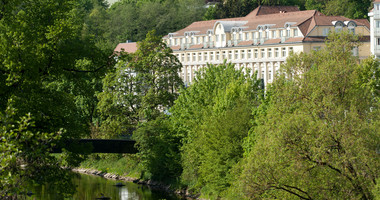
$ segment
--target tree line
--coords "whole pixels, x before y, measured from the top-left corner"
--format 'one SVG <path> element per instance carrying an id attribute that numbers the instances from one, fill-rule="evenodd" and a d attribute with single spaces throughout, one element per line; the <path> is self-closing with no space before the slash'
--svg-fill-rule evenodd
<path id="1" fill-rule="evenodd" d="M 75 189 L 71 184 L 69 173 L 64 167 L 76 167 L 87 156 L 70 153 L 70 149 L 65 149 L 58 157 L 48 153 L 58 142 L 67 138 L 83 138 L 87 137 L 114 138 L 130 134 L 137 141 L 139 150 L 138 161 L 142 168 L 141 178 L 158 180 L 177 184 L 210 198 L 253 199 L 257 198 L 346 199 L 372 199 L 379 196 L 379 179 L 379 86 L 380 72 L 377 60 L 372 58 L 360 62 L 348 50 L 357 45 L 357 38 L 351 35 L 331 35 L 325 49 L 309 54 L 291 55 L 273 83 L 264 90 L 253 73 L 244 69 L 237 69 L 229 62 L 218 66 L 210 65 L 200 70 L 192 85 L 185 87 L 179 76 L 181 64 L 171 51 L 161 40 L 161 36 L 184 27 L 194 21 L 200 20 L 213 10 L 230 5 L 227 1 L 215 7 L 206 9 L 203 1 L 193 0 L 142 1 L 124 0 L 110 6 L 102 0 L 16 0 L 12 1 L 0 0 L 0 184 L 0 196 L 4 199 L 15 199 L 29 183 L 40 184 L 50 183 L 63 197 L 72 194 Z M 127 39 L 139 41 L 136 53 L 123 53 L 115 59 L 112 50 L 116 44 Z M 84 148 L 76 145 L 66 148 Z"/>

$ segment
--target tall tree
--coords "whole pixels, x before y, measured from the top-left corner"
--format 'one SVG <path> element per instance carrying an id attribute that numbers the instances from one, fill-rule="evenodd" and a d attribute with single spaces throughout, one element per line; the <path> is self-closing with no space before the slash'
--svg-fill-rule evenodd
<path id="1" fill-rule="evenodd" d="M 302 53 L 290 56 L 282 67 L 281 73 L 273 84 L 268 90 L 270 95 L 265 111 L 258 115 L 257 125 L 250 136 L 250 146 L 241 176 L 240 186 L 247 198 L 323 199 L 373 199 L 372 191 L 379 177 L 380 159 L 378 152 L 380 137 L 379 131 L 380 123 L 378 84 L 380 79 L 379 63 L 372 58 L 359 62 L 357 57 L 352 56 L 351 49 L 357 46 L 357 38 L 347 33 L 329 35 L 329 40 L 323 50 L 309 54 Z"/>
<path id="2" fill-rule="evenodd" d="M 99 110 L 103 118 L 102 125 L 103 132 L 110 137 L 126 134 L 130 133 L 136 126 L 140 122 L 147 121 L 155 119 L 162 112 L 172 106 L 178 94 L 177 92 L 183 84 L 182 80 L 178 75 L 182 66 L 177 57 L 172 54 L 172 51 L 153 31 L 147 34 L 147 38 L 143 41 L 138 43 L 138 50 L 134 53 L 121 55 L 118 62 L 115 67 L 115 71 L 108 73 L 104 80 L 103 92 L 99 94 L 100 101 L 98 105 Z"/>
<path id="3" fill-rule="evenodd" d="M 68 166 L 76 165 L 80 156 L 65 154 L 67 159 L 62 158 L 62 162 L 48 153 L 50 146 L 47 142 L 59 142 L 52 140 L 73 137 L 77 138 L 86 134 L 88 118 L 84 113 L 91 112 L 91 108 L 86 110 L 86 106 L 94 101 L 94 90 L 87 90 L 82 85 L 87 85 L 97 76 L 92 76 L 90 72 L 99 72 L 105 68 L 107 59 L 103 60 L 105 56 L 95 45 L 91 37 L 82 34 L 83 22 L 80 16 L 78 4 L 74 1 L 61 0 L 57 1 L 49 0 L 18 0 L 14 1 L 0 1 L 0 91 L 1 139 L 5 142 L 1 144 L 13 147 L 1 153 L 1 156 L 16 156 L 7 167 L 17 167 L 1 170 L 1 176 L 9 172 L 7 180 L 13 179 L 19 181 L 21 177 L 28 177 L 30 181 L 34 181 L 38 183 L 49 182 L 56 185 L 59 176 L 65 175 L 59 166 L 59 162 Z M 18 170 L 21 163 L 26 166 L 25 170 Z M 88 97 L 92 100 L 87 103 L 80 101 Z M 45 179 L 47 176 L 60 175 L 53 179 Z M 42 144 L 47 146 L 37 147 Z M 41 154 L 39 159 L 37 153 Z M 8 195 L 7 192 L 1 194 Z M 48 168 L 53 170 L 44 170 Z"/>
<path id="4" fill-rule="evenodd" d="M 311 10 L 311 9 L 315 9 L 327 15 L 338 16 L 344 16 L 353 19 L 363 19 L 368 18 L 368 10 L 371 6 L 371 1 L 369 0 L 306 0 L 305 3 L 305 8 Z"/>
<path id="5" fill-rule="evenodd" d="M 250 125 L 251 112 L 250 108 L 257 105 L 257 100 L 261 92 L 258 81 L 255 76 L 251 76 L 242 69 L 236 70 L 233 64 L 225 64 L 216 66 L 210 65 L 200 71 L 192 85 L 181 92 L 181 94 L 170 111 L 172 113 L 171 118 L 177 138 L 181 138 L 182 145 L 181 152 L 183 170 L 182 179 L 191 189 L 202 193 L 211 197 L 218 197 L 229 185 L 229 173 L 231 169 L 241 158 L 243 154 L 243 150 L 242 146 L 243 138 L 247 136 Z"/>
<path id="6" fill-rule="evenodd" d="M 109 19 L 106 24 L 106 30 L 104 34 L 109 46 L 114 47 L 119 43 L 127 40 L 138 41 L 144 40 L 147 33 L 152 30 L 156 30 L 157 34 L 161 36 L 165 35 L 183 28 L 195 21 L 201 20 L 206 9 L 204 7 L 204 0 L 176 0 L 154 1 L 135 1 L 123 0 L 112 5 L 108 10 Z"/>

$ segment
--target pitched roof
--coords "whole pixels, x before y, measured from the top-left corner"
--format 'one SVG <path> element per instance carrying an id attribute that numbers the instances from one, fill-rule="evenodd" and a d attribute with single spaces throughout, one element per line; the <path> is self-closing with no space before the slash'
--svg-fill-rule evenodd
<path id="1" fill-rule="evenodd" d="M 130 43 L 119 43 L 114 50 L 115 53 L 118 53 L 124 51 L 122 52 L 134 53 L 137 49 L 137 44 L 136 42 L 132 42 Z"/>
<path id="2" fill-rule="evenodd" d="M 178 36 L 182 36 L 187 32 L 194 32 L 195 35 L 206 35 L 208 30 L 213 30 L 215 23 L 220 22 L 228 32 L 230 28 L 234 26 L 241 27 L 244 31 L 255 30 L 261 25 L 266 25 L 272 28 L 284 28 L 287 23 L 294 27 L 298 27 L 302 33 L 305 36 L 312 31 L 315 26 L 322 26 L 327 25 L 331 26 L 333 21 L 354 21 L 359 26 L 367 26 L 369 29 L 369 21 L 364 19 L 354 20 L 341 16 L 326 16 L 318 11 L 314 10 L 308 10 L 300 11 L 296 6 L 259 6 L 245 17 L 221 19 L 216 20 L 202 21 L 195 22 L 183 29 L 172 33 L 174 37 Z"/>
<path id="3" fill-rule="evenodd" d="M 252 17 L 260 15 L 264 15 L 280 13 L 294 12 L 299 11 L 298 7 L 294 6 L 260 6 L 258 7 L 246 16 L 247 17 Z"/>
<path id="4" fill-rule="evenodd" d="M 370 29 L 370 22 L 366 19 L 354 19 L 356 20 L 352 20 L 355 21 L 358 25 L 362 25 L 361 24 L 365 26 L 369 29 Z M 380 0 L 379 1 L 380 3 Z"/>

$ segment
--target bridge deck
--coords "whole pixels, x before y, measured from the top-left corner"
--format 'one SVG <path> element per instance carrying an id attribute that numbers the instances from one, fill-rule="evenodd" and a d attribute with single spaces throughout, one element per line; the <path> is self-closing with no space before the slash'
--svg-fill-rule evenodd
<path id="1" fill-rule="evenodd" d="M 137 153 L 138 151 L 135 147 L 135 145 L 136 141 L 132 140 L 109 139 L 81 139 L 79 140 L 68 140 L 64 142 L 60 145 L 53 149 L 52 153 L 60 153 L 63 151 L 60 149 L 64 148 L 71 152 L 80 153 L 88 152 L 93 153 Z"/>

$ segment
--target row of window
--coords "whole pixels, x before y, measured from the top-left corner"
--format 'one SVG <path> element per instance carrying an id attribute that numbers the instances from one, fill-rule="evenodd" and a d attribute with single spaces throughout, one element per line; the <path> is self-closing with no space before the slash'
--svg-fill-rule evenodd
<path id="1" fill-rule="evenodd" d="M 275 58 L 286 57 L 289 53 L 289 52 L 293 51 L 293 47 L 286 48 L 286 47 L 280 48 L 267 48 L 257 49 L 239 50 L 211 51 L 187 53 L 181 53 L 175 54 L 181 62 L 198 62 L 223 61 L 224 59 L 233 60 L 238 60 L 266 58 Z"/>
<path id="2" fill-rule="evenodd" d="M 282 30 L 270 30 L 250 32 L 235 32 L 230 34 L 231 38 L 230 39 L 234 41 L 238 40 L 243 41 L 247 41 L 257 39 L 273 39 L 285 37 L 299 37 L 298 29 L 288 29 Z M 203 44 L 209 42 L 222 42 L 222 43 L 226 42 L 227 38 L 226 34 L 217 34 L 213 36 L 211 34 L 207 36 L 188 36 L 180 38 L 169 38 L 167 41 L 168 44 L 172 46 L 177 46 L 183 44 Z M 323 29 L 323 36 L 327 36 L 332 29 L 328 27 Z M 335 31 L 339 32 L 343 30 L 343 25 L 337 24 L 335 27 Z M 355 34 L 355 26 L 347 26 L 349 32 Z M 380 21 L 376 21 L 376 28 L 380 28 Z"/>
<path id="3" fill-rule="evenodd" d="M 288 29 L 290 28 L 283 30 L 270 30 L 250 32 L 235 32 L 230 34 L 231 38 L 229 39 L 234 40 L 247 41 L 255 39 L 260 39 L 264 38 L 269 39 L 274 39 L 284 37 L 297 37 L 299 36 L 298 29 Z M 215 37 L 211 35 L 205 36 L 187 36 L 180 38 L 169 38 L 167 42 L 167 43 L 172 46 L 177 46 L 183 44 L 202 44 L 208 42 L 224 42 L 228 39 L 227 38 L 226 34 L 216 34 Z"/>
<path id="4" fill-rule="evenodd" d="M 187 66 L 182 68 L 182 72 L 180 74 L 181 78 L 187 83 L 191 83 L 193 80 L 195 76 L 195 72 L 206 66 Z M 271 66 L 266 66 L 268 67 L 267 74 L 265 74 L 265 70 L 261 70 L 261 73 L 257 73 L 257 78 L 261 79 L 265 79 L 268 83 L 268 81 L 272 81 L 273 77 Z M 250 73 L 251 77 L 254 73 L 254 72 L 259 70 L 258 66 L 261 66 L 262 69 L 264 66 L 263 64 L 259 65 L 256 65 L 256 63 L 252 69 L 252 65 L 254 64 L 248 64 L 246 65 L 241 65 L 240 67 L 246 67 L 250 69 Z M 274 65 L 273 66 L 273 67 L 277 68 L 272 70 L 275 70 L 276 71 L 278 67 L 279 66 L 276 62 L 275 64 L 271 63 Z M 237 68 L 239 68 L 239 64 L 238 66 L 237 64 Z M 267 75 L 267 77 L 264 76 Z"/>

